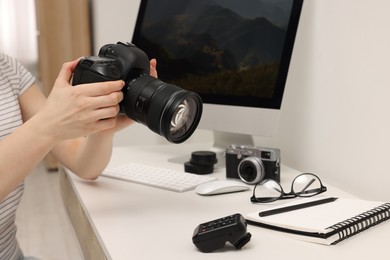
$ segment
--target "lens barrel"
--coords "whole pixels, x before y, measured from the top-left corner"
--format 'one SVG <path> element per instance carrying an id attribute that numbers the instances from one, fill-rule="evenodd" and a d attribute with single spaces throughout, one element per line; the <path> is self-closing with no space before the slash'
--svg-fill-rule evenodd
<path id="1" fill-rule="evenodd" d="M 265 174 L 264 171 L 264 167 L 263 163 L 260 158 L 252 156 L 244 158 L 239 164 L 238 167 L 238 174 L 241 180 L 244 182 L 248 184 L 255 184 L 259 182 L 263 179 Z"/>
<path id="2" fill-rule="evenodd" d="M 131 118 L 147 126 L 156 133 L 164 137 L 169 141 L 175 143 L 181 143 L 188 139 L 196 129 L 200 120 L 202 112 L 202 101 L 199 95 L 193 92 L 187 91 L 177 86 L 167 83 L 148 75 L 141 75 L 128 83 L 123 90 L 124 94 L 124 98 L 121 104 L 121 111 Z"/>

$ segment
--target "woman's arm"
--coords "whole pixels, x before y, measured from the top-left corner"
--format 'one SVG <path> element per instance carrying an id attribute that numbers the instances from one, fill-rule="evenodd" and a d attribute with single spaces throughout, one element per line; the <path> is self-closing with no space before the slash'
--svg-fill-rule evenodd
<path id="1" fill-rule="evenodd" d="M 132 120 L 123 115 L 117 115 L 119 110 L 118 103 L 124 98 L 121 91 L 124 82 L 118 81 L 88 84 L 72 87 L 69 82 L 78 60 L 64 64 L 48 99 L 47 100 L 36 84 L 27 89 L 19 98 L 20 105 L 24 124 L 0 142 L 0 201 L 6 197 L 31 171 L 50 151 L 67 167 L 81 177 L 89 179 L 94 179 L 98 177 L 109 161 L 112 149 L 112 141 L 114 132 L 124 128 L 131 124 Z M 151 75 L 157 77 L 156 62 L 153 58 L 151 62 Z"/>
<path id="2" fill-rule="evenodd" d="M 126 117 L 118 116 L 115 120 L 114 127 L 105 130 L 92 133 L 86 136 L 64 140 L 54 144 L 51 149 L 45 151 L 47 152 L 51 150 L 52 153 L 61 163 L 81 177 L 88 179 L 93 179 L 97 178 L 108 162 L 111 155 L 113 135 L 117 127 L 122 128 L 130 125 L 133 121 Z M 29 88 L 21 97 L 21 102 L 23 114 L 23 118 L 34 120 L 33 114 L 38 113 L 35 117 L 39 117 L 39 110 L 45 105 L 45 97 L 38 87 L 34 85 Z M 53 132 L 59 132 L 63 130 L 57 128 L 63 126 L 45 126 L 51 128 Z M 47 125 L 43 121 L 41 125 Z M 103 121 L 108 119 L 99 119 Z M 73 131 L 69 129 L 66 131 Z"/>
<path id="3" fill-rule="evenodd" d="M 108 137 L 112 135 L 109 129 L 114 129 L 117 123 L 118 103 L 124 98 L 121 90 L 124 83 L 121 81 L 87 84 L 74 87 L 68 84 L 77 61 L 64 64 L 51 93 L 47 100 L 36 85 L 30 86 L 19 98 L 19 102 L 24 124 L 0 142 L 0 201 L 18 185 L 45 156 L 52 148 L 60 160 L 76 172 L 80 166 L 75 157 L 85 140 L 90 140 L 82 136 L 94 136 L 91 140 L 97 137 L 98 133 L 105 136 L 102 140 L 99 147 L 104 144 L 104 147 L 108 147 Z M 106 152 L 104 156 L 109 156 L 110 152 Z M 85 176 L 90 179 L 97 176 Z"/>

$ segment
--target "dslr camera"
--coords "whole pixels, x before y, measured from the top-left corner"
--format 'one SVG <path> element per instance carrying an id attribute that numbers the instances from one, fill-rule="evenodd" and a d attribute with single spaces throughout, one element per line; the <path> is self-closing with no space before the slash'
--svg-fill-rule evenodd
<path id="1" fill-rule="evenodd" d="M 72 84 L 76 85 L 87 83 L 99 82 L 117 80 L 122 80 L 126 83 L 122 90 L 124 97 L 120 104 L 120 112 L 132 119 L 147 126 L 156 133 L 164 137 L 169 141 L 173 143 L 181 143 L 190 137 L 195 130 L 200 120 L 202 112 L 202 101 L 199 95 L 193 92 L 187 91 L 179 87 L 162 81 L 149 75 L 150 73 L 150 62 L 148 56 L 140 49 L 130 43 L 126 44 L 119 42 L 116 44 L 108 44 L 101 47 L 98 56 L 92 56 L 81 59 L 77 65 L 74 72 Z"/>
<path id="2" fill-rule="evenodd" d="M 225 157 L 226 161 L 226 177 L 240 179 L 245 183 L 250 184 L 256 184 L 265 179 L 273 179 L 280 183 L 280 149 L 265 148 L 247 145 L 235 146 L 237 145 L 231 145 L 226 151 Z"/>

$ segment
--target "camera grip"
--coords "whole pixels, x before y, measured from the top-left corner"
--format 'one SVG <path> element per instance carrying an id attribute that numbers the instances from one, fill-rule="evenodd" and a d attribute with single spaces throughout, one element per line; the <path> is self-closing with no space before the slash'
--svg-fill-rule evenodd
<path id="1" fill-rule="evenodd" d="M 226 159 L 225 161 L 226 165 L 226 177 L 229 178 L 240 179 L 238 173 L 238 166 L 241 159 L 238 159 L 236 154 L 232 154 L 226 153 L 225 157 Z"/>

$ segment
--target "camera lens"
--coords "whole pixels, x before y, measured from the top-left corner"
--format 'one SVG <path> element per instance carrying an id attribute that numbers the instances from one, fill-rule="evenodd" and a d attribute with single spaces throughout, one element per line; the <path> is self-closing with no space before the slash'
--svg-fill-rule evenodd
<path id="1" fill-rule="evenodd" d="M 198 117 L 199 113 L 199 104 L 197 97 L 193 95 L 189 92 L 183 90 L 181 93 L 178 93 L 177 97 L 172 96 L 171 98 L 175 98 L 177 102 L 173 102 L 170 108 L 173 113 L 172 117 L 170 111 L 166 114 L 168 122 L 170 121 L 170 125 L 162 126 L 161 130 L 165 130 L 163 135 L 169 140 L 173 142 L 180 142 L 184 141 L 184 136 L 186 140 L 193 132 L 198 124 L 200 117 Z M 160 123 L 166 124 L 166 122 L 162 122 Z M 178 105 L 175 104 L 178 103 Z"/>
<path id="2" fill-rule="evenodd" d="M 249 184 L 255 184 L 261 181 L 264 177 L 264 168 L 263 163 L 260 158 L 256 157 L 247 157 L 242 160 L 241 161 L 238 166 L 238 174 L 241 180 L 246 183 Z"/>
<path id="3" fill-rule="evenodd" d="M 202 101 L 199 95 L 193 92 L 184 90 L 174 85 L 169 84 L 148 75 L 141 75 L 128 83 L 124 89 L 124 98 L 121 104 L 121 111 L 131 118 L 147 126 L 153 131 L 160 135 L 164 136 L 169 141 L 175 143 L 179 143 L 183 142 L 189 138 L 195 130 L 200 120 L 202 112 Z"/>

